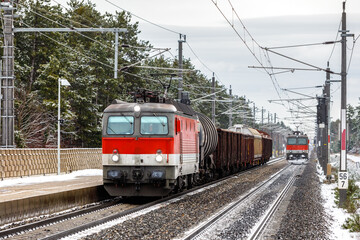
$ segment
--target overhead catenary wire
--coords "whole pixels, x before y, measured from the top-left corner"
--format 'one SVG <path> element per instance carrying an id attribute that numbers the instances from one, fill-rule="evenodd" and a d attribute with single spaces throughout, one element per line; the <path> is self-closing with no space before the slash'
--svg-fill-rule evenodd
<path id="1" fill-rule="evenodd" d="M 265 50 L 280 56 L 286 58 L 290 59 L 291 60 L 311 67 L 325 72 L 328 72 L 329 70 L 319 67 L 307 63 L 296 59 L 285 55 L 274 51 L 267 48 L 264 48 Z M 330 73 L 335 74 L 341 75 L 339 74 L 341 73 L 337 73 L 330 71 Z"/>
<path id="2" fill-rule="evenodd" d="M 94 58 L 90 57 L 83 53 L 78 51 L 71 47 L 66 45 L 67 44 L 62 43 L 51 37 L 46 34 L 42 33 L 43 32 L 38 31 L 39 34 L 49 39 L 66 48 L 78 54 L 79 54 L 88 59 L 96 62 L 104 66 L 110 67 L 113 68 L 113 66 L 102 62 Z M 23 22 L 22 24 L 26 25 L 28 27 L 32 27 Z"/>
<path id="3" fill-rule="evenodd" d="M 286 46 L 272 47 L 268 47 L 265 49 L 279 49 L 288 48 L 305 47 L 310 46 L 325 45 L 339 43 L 342 41 L 327 41 L 329 42 L 315 43 L 306 44 L 290 45 Z"/>
<path id="4" fill-rule="evenodd" d="M 32 10 L 33 9 L 27 9 L 31 12 L 47 20 L 57 24 L 63 27 L 69 28 L 73 28 L 71 27 L 69 27 L 63 24 L 49 18 L 37 12 Z M 105 48 L 113 49 L 113 47 L 105 44 L 92 38 L 85 35 L 80 32 L 76 31 L 76 28 L 73 29 L 75 30 L 74 32 L 82 36 L 99 44 L 102 46 L 107 47 Z M 25 5 L 18 3 L 17 4 L 23 7 L 27 7 Z"/>
<path id="5" fill-rule="evenodd" d="M 135 66 L 137 65 L 133 66 L 133 67 L 140 68 L 152 69 L 163 70 L 170 70 L 179 72 L 177 71 L 181 70 L 185 72 L 187 72 L 196 71 L 196 70 L 191 69 L 187 69 L 171 68 L 162 67 L 150 66 Z M 127 68 L 126 66 L 125 68 Z"/>
<path id="6" fill-rule="evenodd" d="M 38 33 L 43 36 L 49 39 L 66 48 L 71 51 L 76 53 L 88 59 L 98 63 L 104 66 L 111 68 L 113 68 L 113 66 L 111 65 L 98 60 L 83 53 L 78 51 L 71 47 L 61 42 L 60 42 L 53 38 L 39 31 Z M 155 54 L 157 55 L 145 57 L 147 58 L 151 58 L 158 55 L 159 54 Z M 30 26 L 23 22 L 24 25 L 28 27 L 32 27 Z M 158 80 L 152 79 L 150 80 L 155 81 L 157 81 Z M 142 76 L 138 76 L 136 77 L 143 78 Z M 122 73 L 128 74 L 130 74 L 126 72 L 124 72 Z M 117 70 L 120 72 L 121 70 L 122 69 Z M 149 78 L 146 79 L 149 80 Z"/>
<path id="7" fill-rule="evenodd" d="M 108 0 L 104 0 L 107 2 L 115 7 L 116 7 L 122 10 L 123 11 L 130 13 L 131 15 L 136 17 L 146 22 L 155 26 L 163 29 L 169 32 L 174 33 L 178 35 L 185 35 L 181 33 L 170 29 L 162 26 L 158 24 L 154 23 L 139 16 L 119 6 Z"/>
<path id="8" fill-rule="evenodd" d="M 150 24 L 155 26 L 172 33 L 183 36 L 184 34 L 181 33 L 165 27 L 148 20 L 133 13 L 123 8 L 108 0 L 104 0 L 107 2 L 115 7 L 116 7 L 123 11 L 127 12 L 133 16 L 146 22 Z M 188 42 L 188 40 L 184 43 L 186 43 L 192 53 L 199 61 L 205 68 L 211 72 L 213 72 L 198 56 Z M 215 75 L 220 83 L 224 85 L 223 83 L 217 74 L 215 72 Z"/>
<path id="9" fill-rule="evenodd" d="M 185 34 L 183 34 L 181 33 L 165 27 L 148 20 L 125 9 L 112 2 L 108 0 L 104 0 L 107 2 L 117 8 L 125 12 L 126 12 L 135 17 L 150 24 L 160 28 L 167 31 L 181 36 Z M 190 50 L 203 66 L 204 66 L 209 70 L 211 71 L 211 69 L 205 65 L 203 61 L 199 58 L 195 52 L 189 44 L 187 40 L 186 42 Z M 220 83 L 224 85 L 221 81 L 221 80 L 215 72 L 215 74 Z M 170 53 L 171 55 L 171 52 Z"/>
<path id="10" fill-rule="evenodd" d="M 349 72 L 350 67 L 352 60 L 353 54 L 356 44 L 356 42 L 360 35 L 353 41 L 353 47 L 352 48 L 350 57 L 347 69 L 346 71 Z"/>
<path id="11" fill-rule="evenodd" d="M 205 64 L 198 56 L 188 42 L 189 41 L 184 42 L 186 43 L 192 53 L 204 67 L 208 70 L 213 73 L 215 73 L 216 78 L 217 82 L 218 80 L 223 86 L 224 84 L 216 73 Z"/>
<path id="12" fill-rule="evenodd" d="M 109 67 L 113 67 L 111 66 L 86 55 L 71 48 L 59 42 L 45 34 L 38 32 L 42 35 L 56 42 L 61 45 L 78 53 L 87 58 L 97 62 L 103 65 Z M 64 27 L 68 27 L 67 26 L 60 23 L 45 16 L 30 9 L 27 9 L 31 12 L 45 19 Z M 75 31 L 75 32 L 84 37 L 88 39 L 98 43 L 107 48 L 111 48 L 111 49 L 113 48 L 109 46 L 102 43 L 79 32 Z M 163 53 L 169 50 L 170 49 L 165 49 L 165 51 L 149 57 L 146 57 L 145 59 L 154 57 Z M 28 27 L 30 26 L 23 22 L 22 23 Z M 127 68 L 132 66 L 126 66 L 122 68 Z M 20 4 L 19 4 L 20 6 L 25 7 L 24 5 Z M 118 70 L 121 71 L 121 70 L 122 69 Z M 57 14 L 56 16 L 58 16 Z"/>
<path id="13" fill-rule="evenodd" d="M 216 92 L 212 93 L 202 97 L 192 100 L 192 102 L 195 102 L 206 97 L 212 96 L 216 94 L 226 90 L 227 89 L 223 89 L 221 90 L 220 90 Z"/>
<path id="14" fill-rule="evenodd" d="M 211 0 L 221 14 L 235 32 L 236 34 L 245 45 L 246 47 L 261 66 L 265 67 L 263 63 L 255 53 L 246 42 L 244 37 L 242 37 L 238 30 L 236 29 L 234 24 L 232 24 L 230 20 L 225 15 L 225 14 L 220 8 L 216 0 Z M 243 27 L 245 37 L 245 32 L 250 36 L 252 41 L 260 48 L 261 48 L 260 44 L 257 43 L 257 42 L 252 36 L 240 18 L 233 6 L 230 0 L 228 0 L 229 3 L 233 14 L 235 14 L 238 19 Z M 270 72 L 265 69 L 264 69 L 270 77 L 270 78 L 279 97 L 281 100 L 281 97 L 275 83 L 276 79 L 277 78 L 272 75 L 270 75 Z M 268 58 L 268 62 L 270 62 L 269 60 Z"/>
<path id="15" fill-rule="evenodd" d="M 337 35 L 336 33 L 335 41 L 337 41 L 339 34 L 339 30 L 341 29 L 342 19 L 341 17 L 340 22 L 338 28 Z M 327 62 L 330 62 L 330 58 L 331 59 L 336 45 L 333 45 L 333 47 Z"/>

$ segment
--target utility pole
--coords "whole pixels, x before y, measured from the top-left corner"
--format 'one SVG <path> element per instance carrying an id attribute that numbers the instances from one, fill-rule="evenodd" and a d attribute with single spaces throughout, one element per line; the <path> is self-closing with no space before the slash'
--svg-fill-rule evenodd
<path id="1" fill-rule="evenodd" d="M 216 99 L 215 94 L 215 77 L 213 72 L 212 83 L 212 121 L 215 125 L 215 97 Z"/>
<path id="2" fill-rule="evenodd" d="M 118 50 L 119 42 L 118 40 L 119 36 L 119 32 L 117 31 L 115 31 L 115 43 L 114 64 L 114 78 L 117 79 L 118 77 Z"/>
<path id="3" fill-rule="evenodd" d="M 330 73 L 329 62 L 327 62 L 327 68 L 325 86 L 324 92 L 325 98 L 325 103 L 326 107 L 327 117 L 325 124 L 325 131 L 324 136 L 325 134 L 324 141 L 327 143 L 325 149 L 326 153 L 325 154 L 325 162 L 324 167 L 325 165 L 324 172 L 326 173 L 326 177 L 327 176 L 331 175 L 331 172 L 328 173 L 327 170 L 327 166 L 329 162 L 330 156 L 330 126 L 331 122 L 330 117 L 330 105 L 331 101 L 330 88 Z M 326 172 L 325 170 L 326 168 Z"/>
<path id="4" fill-rule="evenodd" d="M 180 102 L 182 98 L 183 82 L 183 70 L 182 72 L 183 64 L 183 45 L 182 47 L 183 42 L 186 42 L 186 35 L 184 35 L 180 34 L 180 38 L 178 41 L 178 52 L 179 70 L 180 68 L 179 73 L 178 92 L 178 98 L 179 102 Z"/>
<path id="5" fill-rule="evenodd" d="M 264 122 L 264 110 L 262 106 L 261 115 L 261 123 L 263 126 Z"/>
<path id="6" fill-rule="evenodd" d="M 229 120 L 229 127 L 233 126 L 232 125 L 232 89 L 230 84 L 229 94 L 230 96 L 230 104 L 229 111 L 230 109 Z"/>
<path id="7" fill-rule="evenodd" d="M 328 114 L 327 97 L 328 99 L 327 92 L 327 86 L 326 83 L 323 90 L 324 104 L 324 109 L 323 111 L 325 112 L 324 121 L 324 128 L 321 129 L 322 133 L 322 147 L 321 145 L 322 157 L 323 165 L 322 165 L 324 173 L 326 175 L 328 159 Z"/>
<path id="8" fill-rule="evenodd" d="M 327 121 L 327 112 L 326 102 L 325 89 L 323 89 L 323 95 L 320 97 L 318 97 L 317 114 L 317 123 L 318 129 L 317 133 L 318 149 L 317 154 L 318 152 L 318 158 L 324 172 L 325 172 L 326 166 L 326 160 L 325 149 L 327 145 L 327 133 L 326 129 Z"/>
<path id="9" fill-rule="evenodd" d="M 346 37 L 353 37 L 353 34 L 347 34 L 348 30 L 346 28 L 346 21 L 345 2 L 343 2 L 342 24 L 341 35 L 342 50 L 341 77 L 341 146 L 340 165 L 340 169 L 338 173 L 339 202 L 339 206 L 343 207 L 346 200 L 348 184 L 347 161 L 346 156 L 347 158 L 347 139 L 346 126 L 347 126 L 346 122 L 346 118 L 347 92 L 346 86 L 347 82 L 347 76 L 346 45 Z"/>
<path id="10" fill-rule="evenodd" d="M 14 46 L 13 27 L 14 13 L 15 9 L 12 1 L 9 0 L 5 2 L 1 2 L 1 9 L 4 10 L 3 15 L 3 33 L 4 37 L 3 48 L 3 56 L 0 86 L 1 89 L 0 94 L 0 105 L 2 105 L 1 120 L 1 148 L 15 148 L 14 133 L 14 120 L 15 116 L 14 111 Z"/>

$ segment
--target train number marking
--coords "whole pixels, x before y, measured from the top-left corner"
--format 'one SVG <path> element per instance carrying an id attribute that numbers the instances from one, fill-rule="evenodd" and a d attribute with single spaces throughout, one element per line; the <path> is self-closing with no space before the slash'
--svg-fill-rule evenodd
<path id="1" fill-rule="evenodd" d="M 338 188 L 341 189 L 348 189 L 348 173 L 346 172 L 338 172 Z"/>

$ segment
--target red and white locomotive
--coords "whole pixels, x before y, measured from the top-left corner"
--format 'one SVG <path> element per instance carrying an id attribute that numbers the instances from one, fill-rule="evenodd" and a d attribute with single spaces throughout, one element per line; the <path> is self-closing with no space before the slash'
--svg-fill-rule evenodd
<path id="1" fill-rule="evenodd" d="M 191 186 L 198 176 L 200 163 L 206 156 L 207 152 L 211 152 L 216 148 L 217 138 L 212 143 L 208 140 L 204 146 L 204 139 L 203 126 L 199 121 L 198 115 L 187 105 L 171 101 L 166 102 L 150 91 L 136 92 L 136 102 L 131 103 L 116 101 L 105 109 L 103 117 L 103 155 L 102 159 L 103 163 L 104 186 L 111 196 L 165 196 L 175 189 L 179 189 Z M 216 133 L 215 126 L 208 126 L 213 128 L 213 132 Z"/>
<path id="2" fill-rule="evenodd" d="M 307 135 L 302 133 L 299 131 L 294 131 L 291 135 L 289 134 L 287 138 L 286 153 L 286 160 L 304 159 L 308 159 L 309 149 L 309 140 Z"/>
<path id="3" fill-rule="evenodd" d="M 103 166 L 103 179 L 104 187 L 111 196 L 165 196 L 174 191 L 180 191 L 185 188 L 189 188 L 193 185 L 216 177 L 239 171 L 248 167 L 264 163 L 270 159 L 272 140 L 265 132 L 255 138 L 262 138 L 263 147 L 258 152 L 255 159 L 254 154 L 254 135 L 220 129 L 217 129 L 209 118 L 193 110 L 189 105 L 162 98 L 150 91 L 143 90 L 134 94 L 136 100 L 132 103 L 115 100 L 110 106 L 105 109 L 103 116 L 103 154 L 102 158 Z"/>

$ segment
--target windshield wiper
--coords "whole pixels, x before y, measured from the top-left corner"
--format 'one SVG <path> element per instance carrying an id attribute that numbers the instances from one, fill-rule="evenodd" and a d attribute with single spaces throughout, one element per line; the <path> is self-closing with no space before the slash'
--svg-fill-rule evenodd
<path id="1" fill-rule="evenodd" d="M 154 112 L 153 114 L 158 120 L 162 125 L 164 128 L 166 125 Z"/>
<path id="2" fill-rule="evenodd" d="M 130 116 L 127 116 L 122 113 L 120 113 L 121 115 L 125 117 L 125 118 L 128 122 L 129 123 L 132 125 L 134 123 L 128 120 L 130 119 L 126 118 Z"/>
<path id="3" fill-rule="evenodd" d="M 115 134 L 117 134 L 113 129 L 108 126 L 108 130 L 109 129 Z"/>

